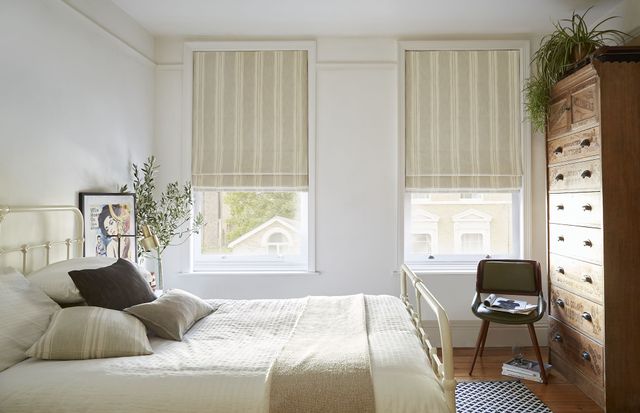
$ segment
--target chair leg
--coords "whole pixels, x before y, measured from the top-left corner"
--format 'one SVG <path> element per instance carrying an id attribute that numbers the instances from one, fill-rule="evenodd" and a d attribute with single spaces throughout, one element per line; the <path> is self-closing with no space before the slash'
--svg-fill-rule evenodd
<path id="1" fill-rule="evenodd" d="M 537 360 L 540 366 L 540 371 L 542 380 L 544 384 L 547 384 L 547 377 L 546 372 L 544 366 L 544 362 L 542 358 L 535 331 L 533 324 L 528 324 L 529 333 L 536 353 Z"/>
<path id="2" fill-rule="evenodd" d="M 489 321 L 485 320 L 483 320 L 480 331 L 478 336 L 476 345 L 476 349 L 471 367 L 469 373 L 470 377 L 471 376 L 480 350 L 480 348 L 483 342 L 483 339 L 486 338 L 486 333 L 488 329 L 489 323 Z"/>
<path id="3" fill-rule="evenodd" d="M 486 341 L 488 333 L 489 325 L 490 327 L 490 323 L 488 320 L 486 323 L 486 328 L 485 326 L 483 337 L 481 346 L 479 356 L 482 357 L 485 346 Z"/>

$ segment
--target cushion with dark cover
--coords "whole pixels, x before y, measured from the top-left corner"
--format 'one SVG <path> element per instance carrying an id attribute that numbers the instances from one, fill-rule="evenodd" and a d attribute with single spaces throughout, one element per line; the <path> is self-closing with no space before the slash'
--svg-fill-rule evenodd
<path id="1" fill-rule="evenodd" d="M 156 297 L 144 277 L 138 270 L 134 264 L 124 259 L 119 259 L 116 263 L 106 267 L 95 269 L 88 269 L 68 272 L 71 278 L 88 305 L 118 310 L 139 304 L 154 301 Z"/>
<path id="2" fill-rule="evenodd" d="M 160 337 L 172 340 L 181 341 L 184 335 L 197 321 L 213 312 L 214 308 L 198 297 L 185 291 L 177 289 L 172 289 L 153 302 L 141 304 L 125 309 L 124 311 L 135 316 L 143 322 L 147 328 Z"/>

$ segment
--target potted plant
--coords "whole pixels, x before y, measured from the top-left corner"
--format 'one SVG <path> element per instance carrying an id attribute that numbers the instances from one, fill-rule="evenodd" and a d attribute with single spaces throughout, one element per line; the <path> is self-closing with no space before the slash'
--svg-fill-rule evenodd
<path id="1" fill-rule="evenodd" d="M 551 89 L 554 84 L 599 48 L 608 44 L 621 44 L 629 35 L 621 31 L 613 29 L 600 29 L 603 24 L 617 16 L 607 18 L 599 22 L 590 30 L 587 24 L 585 18 L 591 7 L 582 14 L 573 13 L 571 19 L 563 19 L 554 23 L 555 30 L 541 40 L 539 49 L 534 53 L 532 61 L 536 69 L 536 74 L 529 78 L 526 82 L 524 90 L 525 98 L 525 107 L 533 126 L 536 130 L 543 131 L 546 123 Z"/>
<path id="2" fill-rule="evenodd" d="M 132 164 L 133 182 L 133 190 L 136 196 L 136 221 L 138 225 L 138 235 L 142 240 L 143 248 L 139 248 L 139 256 L 143 256 L 145 250 L 155 249 L 158 266 L 157 277 L 157 287 L 162 290 L 162 265 L 161 256 L 167 247 L 181 244 L 187 241 L 192 234 L 197 234 L 204 225 L 204 219 L 201 213 L 192 217 L 192 210 L 193 204 L 191 183 L 187 182 L 181 186 L 178 182 L 172 182 L 168 184 L 164 192 L 156 194 L 155 175 L 159 167 L 154 156 L 150 156 L 140 169 L 136 164 Z M 128 192 L 128 185 L 123 185 L 120 190 L 124 192 Z"/>

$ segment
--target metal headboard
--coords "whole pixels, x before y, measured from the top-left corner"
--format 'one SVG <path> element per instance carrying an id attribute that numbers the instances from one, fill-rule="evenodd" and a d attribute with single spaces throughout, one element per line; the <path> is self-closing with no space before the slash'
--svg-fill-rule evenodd
<path id="1" fill-rule="evenodd" d="M 18 253 L 22 254 L 22 272 L 26 274 L 28 267 L 28 260 L 31 251 L 44 249 L 46 254 L 45 259 L 45 265 L 50 265 L 52 256 L 51 249 L 62 246 L 66 247 L 66 259 L 72 258 L 73 247 L 75 246 L 75 252 L 74 256 L 83 256 L 83 245 L 84 241 L 83 237 L 84 231 L 83 227 L 84 223 L 82 215 L 79 209 L 73 206 L 5 206 L 0 208 L 0 234 L 2 234 L 2 224 L 9 214 L 27 213 L 42 214 L 45 216 L 55 212 L 67 212 L 73 214 L 75 222 L 74 228 L 71 234 L 61 234 L 60 238 L 48 240 L 35 240 L 6 248 L 0 247 L 0 257 Z"/>

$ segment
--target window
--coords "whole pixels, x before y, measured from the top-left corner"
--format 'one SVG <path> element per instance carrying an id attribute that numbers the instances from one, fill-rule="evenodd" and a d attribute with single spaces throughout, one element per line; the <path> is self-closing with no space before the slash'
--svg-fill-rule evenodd
<path id="1" fill-rule="evenodd" d="M 191 168 L 195 212 L 203 214 L 206 225 L 190 245 L 193 271 L 220 272 L 272 272 L 313 270 L 309 253 L 310 211 L 309 207 L 310 183 L 309 148 L 312 135 L 309 119 L 313 112 L 311 94 L 314 81 L 313 72 L 309 69 L 313 62 L 313 44 L 309 42 L 277 42 L 254 44 L 239 41 L 237 50 L 229 41 L 216 44 L 193 43 L 191 67 L 185 69 L 187 79 L 192 75 Z"/>
<path id="2" fill-rule="evenodd" d="M 521 79 L 521 69 L 526 62 L 521 55 L 524 49 L 507 47 L 493 50 L 481 48 L 445 50 L 441 42 L 431 51 L 428 43 L 408 42 L 403 44 L 404 102 L 404 261 L 414 265 L 435 268 L 447 266 L 470 269 L 481 259 L 487 257 L 521 257 L 521 230 L 523 174 Z"/>

